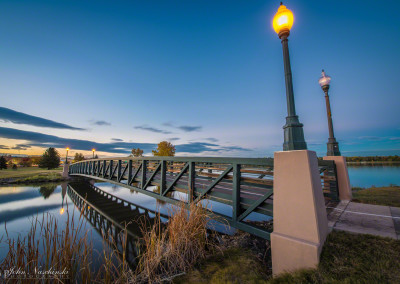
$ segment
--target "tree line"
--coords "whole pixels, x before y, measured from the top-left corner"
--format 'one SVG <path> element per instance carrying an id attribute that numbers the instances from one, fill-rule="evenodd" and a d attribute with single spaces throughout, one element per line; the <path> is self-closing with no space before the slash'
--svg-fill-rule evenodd
<path id="1" fill-rule="evenodd" d="M 349 162 L 396 162 L 400 161 L 400 156 L 396 155 L 392 155 L 394 156 L 367 156 L 363 157 L 359 156 L 350 157 L 346 157 L 346 161 Z"/>
<path id="2" fill-rule="evenodd" d="M 41 157 L 29 157 L 17 158 L 9 156 L 0 156 L 0 170 L 10 168 L 17 169 L 17 163 L 19 167 L 26 167 L 37 166 L 40 168 L 54 169 L 59 167 L 61 162 L 60 155 L 56 149 L 52 147 L 46 149 Z M 157 146 L 156 150 L 152 150 L 152 154 L 155 156 L 175 156 L 175 146 L 171 143 L 167 141 L 161 141 Z M 141 148 L 132 149 L 130 156 L 137 157 L 142 157 L 144 152 Z M 82 161 L 86 159 L 82 153 L 75 153 L 74 160 L 73 158 L 72 162 L 77 162 Z M 97 155 L 93 158 L 97 159 L 99 157 Z"/>

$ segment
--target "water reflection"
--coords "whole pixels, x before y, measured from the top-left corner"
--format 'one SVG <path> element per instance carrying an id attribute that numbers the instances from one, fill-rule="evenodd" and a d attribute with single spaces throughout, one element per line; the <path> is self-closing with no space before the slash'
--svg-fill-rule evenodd
<path id="1" fill-rule="evenodd" d="M 53 193 L 57 187 L 57 184 L 55 184 L 49 183 L 51 184 L 47 184 L 40 186 L 39 191 L 40 193 L 44 198 L 45 199 L 49 198 L 52 193 L 53 195 Z"/>
<path id="2" fill-rule="evenodd" d="M 142 231 L 138 224 L 145 224 L 150 227 L 154 225 L 157 217 L 157 212 L 122 199 L 114 195 L 104 191 L 97 187 L 89 183 L 71 183 L 68 187 L 67 192 L 69 197 L 91 225 L 95 228 L 98 233 L 103 236 L 116 247 L 121 254 L 124 252 L 127 258 L 128 263 L 133 267 L 136 263 L 136 259 L 139 252 L 139 245 L 138 241 L 142 236 Z M 169 218 L 164 214 L 160 214 L 160 217 Z"/>

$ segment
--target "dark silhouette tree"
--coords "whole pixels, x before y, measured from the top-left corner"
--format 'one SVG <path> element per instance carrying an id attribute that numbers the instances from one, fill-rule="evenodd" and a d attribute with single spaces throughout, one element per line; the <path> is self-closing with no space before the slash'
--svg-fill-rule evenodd
<path id="1" fill-rule="evenodd" d="M 143 155 L 143 150 L 139 148 L 135 149 L 132 149 L 132 155 L 135 157 L 142 157 Z"/>
<path id="2" fill-rule="evenodd" d="M 167 141 L 163 141 L 159 143 L 156 150 L 152 150 L 153 155 L 156 156 L 175 156 L 175 146 L 169 142 Z"/>
<path id="3" fill-rule="evenodd" d="M 73 162 L 77 162 L 85 160 L 85 159 L 82 153 L 76 153 L 74 157 Z"/>
<path id="4" fill-rule="evenodd" d="M 49 148 L 48 148 L 42 156 L 40 161 L 39 163 L 39 167 L 42 168 L 53 169 L 59 167 L 60 163 L 60 156 L 56 149 L 51 147 Z"/>
<path id="5" fill-rule="evenodd" d="M 1 156 L 0 159 L 0 170 L 5 169 L 7 169 L 7 161 L 5 157 L 3 156 Z"/>

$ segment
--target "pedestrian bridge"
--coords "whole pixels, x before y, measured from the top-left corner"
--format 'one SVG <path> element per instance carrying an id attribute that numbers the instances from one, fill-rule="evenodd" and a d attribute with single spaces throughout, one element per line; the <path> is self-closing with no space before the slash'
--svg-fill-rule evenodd
<path id="1" fill-rule="evenodd" d="M 273 188 L 274 162 L 272 158 L 246 158 L 180 157 L 128 157 L 126 158 L 111 158 L 87 160 L 71 164 L 69 170 L 69 176 L 80 176 L 107 182 L 131 189 L 165 202 L 173 204 L 195 202 L 202 202 L 206 200 L 223 204 L 231 207 L 231 214 L 224 214 L 216 212 L 209 208 L 210 217 L 218 220 L 222 219 L 231 226 L 269 240 L 271 231 L 260 223 L 250 221 L 251 217 L 260 214 L 273 219 Z M 336 169 L 334 161 L 325 161 L 319 160 L 318 163 L 325 200 L 338 201 L 338 194 L 336 178 Z"/>

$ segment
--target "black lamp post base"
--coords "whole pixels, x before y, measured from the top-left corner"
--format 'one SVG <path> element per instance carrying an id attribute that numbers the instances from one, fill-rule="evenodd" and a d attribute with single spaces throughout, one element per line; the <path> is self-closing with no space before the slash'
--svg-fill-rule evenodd
<path id="1" fill-rule="evenodd" d="M 298 121 L 298 117 L 296 116 L 290 116 L 286 117 L 286 125 L 283 127 L 284 131 L 284 138 L 283 149 L 284 151 L 297 150 L 306 150 L 307 148 L 306 141 L 305 143 L 303 128 L 303 124 Z"/>
<path id="2" fill-rule="evenodd" d="M 327 156 L 341 156 L 341 154 L 339 150 L 339 146 L 337 141 L 334 138 L 333 140 L 329 139 L 329 142 L 327 144 Z"/>

